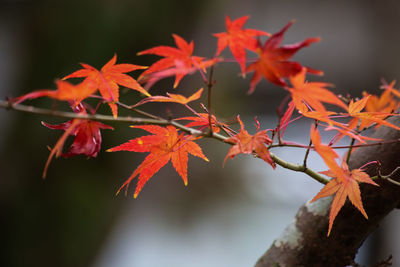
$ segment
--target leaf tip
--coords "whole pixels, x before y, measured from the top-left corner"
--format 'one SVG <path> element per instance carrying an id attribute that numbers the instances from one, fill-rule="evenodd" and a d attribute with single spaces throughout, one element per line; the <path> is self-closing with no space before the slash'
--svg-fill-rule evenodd
<path id="1" fill-rule="evenodd" d="M 329 237 L 332 230 L 333 222 L 334 221 L 329 221 L 329 223 L 327 237 Z"/>

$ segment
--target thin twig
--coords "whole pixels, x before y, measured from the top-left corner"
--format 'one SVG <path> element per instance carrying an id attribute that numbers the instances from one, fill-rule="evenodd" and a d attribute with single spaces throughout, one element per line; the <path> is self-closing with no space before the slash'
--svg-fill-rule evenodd
<path id="1" fill-rule="evenodd" d="M 306 170 L 307 166 L 307 161 L 310 150 L 312 145 L 312 141 L 311 136 L 309 142 L 306 152 L 305 153 L 305 154 L 303 162 L 303 166 Z M 317 129 L 318 125 L 318 120 L 315 120 L 314 123 L 314 128 Z"/>
<path id="2" fill-rule="evenodd" d="M 151 114 L 141 110 L 117 101 L 116 102 L 112 102 L 119 106 L 124 108 L 135 112 L 146 117 L 154 119 L 160 119 L 162 118 L 155 115 Z M 102 100 L 103 103 L 107 103 L 109 102 L 105 101 L 103 97 L 98 95 L 91 95 L 90 98 L 93 98 Z"/>
<path id="3" fill-rule="evenodd" d="M 208 102 L 207 106 L 208 112 L 208 118 L 210 135 L 212 135 L 213 130 L 212 127 L 212 108 L 211 104 L 212 96 L 212 89 L 214 82 L 213 80 L 214 66 L 211 66 L 210 68 L 209 77 L 207 85 L 208 91 Z"/>
<path id="4" fill-rule="evenodd" d="M 384 178 L 391 183 L 396 184 L 394 185 L 400 186 L 400 182 L 398 182 L 390 178 Z"/>
<path id="5" fill-rule="evenodd" d="M 315 172 L 308 168 L 304 168 L 304 166 L 303 165 L 295 164 L 290 163 L 283 160 L 278 157 L 272 153 L 270 153 L 270 155 L 274 162 L 284 168 L 295 171 L 300 172 L 302 172 L 306 174 L 317 181 L 323 184 L 326 184 L 330 181 L 327 179 L 323 176 Z"/>
<path id="6" fill-rule="evenodd" d="M 347 165 L 349 162 L 350 158 L 353 148 L 355 141 L 355 140 L 353 137 L 351 140 L 347 154 L 346 161 Z"/>
<path id="7" fill-rule="evenodd" d="M 396 167 L 390 174 L 386 175 L 381 175 L 380 170 L 378 173 L 378 178 L 379 178 L 389 181 L 389 182 L 394 184 L 400 186 L 400 182 L 396 181 L 390 178 L 394 175 L 394 174 L 400 170 L 400 167 Z"/>

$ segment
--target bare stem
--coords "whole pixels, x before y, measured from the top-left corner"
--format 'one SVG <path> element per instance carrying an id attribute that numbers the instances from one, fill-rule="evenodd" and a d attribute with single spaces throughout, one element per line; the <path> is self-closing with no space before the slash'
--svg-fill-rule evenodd
<path id="1" fill-rule="evenodd" d="M 355 140 L 356 139 L 352 138 L 350 144 L 347 154 L 346 162 L 348 165 L 350 158 L 351 154 L 355 141 Z"/>
<path id="2" fill-rule="evenodd" d="M 146 117 L 154 119 L 161 119 L 161 118 L 157 116 L 146 112 L 139 109 L 133 107 L 120 102 L 113 102 L 119 106 L 124 108 L 135 112 Z M 92 95 L 91 98 L 94 98 L 102 100 L 103 103 L 107 103 L 108 102 L 103 100 L 105 99 L 101 96 L 97 95 Z"/>
<path id="3" fill-rule="evenodd" d="M 310 136 L 310 138 L 309 143 L 306 151 L 305 154 L 303 162 L 303 166 L 306 170 L 307 166 L 307 162 L 308 156 L 312 145 L 312 141 Z M 317 129 L 318 125 L 318 120 L 316 120 L 315 119 L 314 124 L 315 129 Z"/>
<path id="4" fill-rule="evenodd" d="M 309 144 L 305 153 L 304 160 L 303 159 L 303 164 L 304 168 L 307 168 L 307 161 L 310 150 L 312 145 L 312 141 L 310 137 L 310 139 Z"/>
<path id="5" fill-rule="evenodd" d="M 211 136 L 213 131 L 212 128 L 212 110 L 211 106 L 212 94 L 212 89 L 214 82 L 213 80 L 214 66 L 211 66 L 210 70 L 209 77 L 207 85 L 208 89 L 208 105 L 207 103 L 208 114 L 209 128 L 210 134 Z"/>
<path id="6" fill-rule="evenodd" d="M 394 169 L 390 174 L 386 175 L 381 175 L 379 170 L 378 176 L 377 174 L 376 178 L 386 179 L 384 180 L 386 180 L 393 184 L 400 186 L 400 182 L 399 182 L 395 180 L 390 178 L 394 175 L 394 174 L 400 170 L 400 167 L 398 167 Z M 375 178 L 374 176 L 373 178 Z"/>
<path id="7" fill-rule="evenodd" d="M 271 157 L 275 163 L 279 165 L 284 168 L 295 171 L 300 172 L 302 172 L 306 174 L 317 181 L 323 184 L 326 184 L 330 181 L 322 175 L 321 175 L 316 172 L 315 172 L 308 168 L 304 168 L 304 166 L 303 165 L 295 164 L 290 163 L 283 160 L 278 157 L 272 153 L 270 153 Z"/>

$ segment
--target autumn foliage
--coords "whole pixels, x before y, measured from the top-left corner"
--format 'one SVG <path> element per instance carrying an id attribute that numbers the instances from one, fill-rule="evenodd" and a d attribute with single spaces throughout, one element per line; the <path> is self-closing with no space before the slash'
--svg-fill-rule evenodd
<path id="1" fill-rule="evenodd" d="M 116 54 L 100 70 L 83 62 L 81 68 L 57 81 L 55 91 L 50 89 L 34 91 L 10 100 L 12 106 L 28 100 L 45 97 L 68 102 L 74 113 L 69 115 L 72 120 L 56 125 L 42 122 L 47 128 L 65 130 L 57 143 L 52 147 L 43 174 L 44 178 L 54 156 L 70 157 L 82 154 L 88 157 L 96 157 L 101 149 L 101 130 L 114 128 L 98 121 L 106 118 L 97 114 L 97 108 L 92 108 L 85 100 L 98 101 L 98 105 L 107 104 L 111 110 L 111 121 L 130 121 L 137 137 L 107 150 L 111 152 L 123 151 L 149 153 L 118 190 L 126 189 L 137 178 L 134 194 L 135 199 L 148 181 L 170 161 L 186 186 L 188 182 L 188 154 L 208 161 L 198 143 L 201 138 L 212 138 L 230 145 L 224 162 L 240 154 L 252 155 L 264 161 L 274 169 L 279 166 L 296 171 L 306 172 L 309 152 L 316 152 L 325 163 L 327 170 L 309 175 L 325 185 L 312 201 L 329 196 L 334 196 L 331 206 L 328 234 L 332 231 L 335 218 L 347 199 L 368 219 L 367 212 L 364 208 L 359 183 L 367 183 L 373 186 L 379 186 L 374 180 L 379 177 L 371 177 L 362 169 L 349 170 L 347 164 L 352 152 L 359 146 L 376 144 L 382 141 L 369 138 L 365 130 L 385 126 L 400 130 L 400 128 L 386 121 L 386 118 L 398 115 L 400 91 L 395 88 L 395 82 L 383 82 L 381 95 L 364 94 L 357 98 L 338 96 L 333 92 L 334 85 L 324 81 L 309 81 L 309 74 L 323 75 L 323 71 L 314 69 L 291 59 L 297 52 L 320 41 L 320 37 L 311 37 L 296 43 L 282 45 L 285 33 L 295 24 L 292 20 L 278 32 L 271 34 L 262 30 L 245 28 L 245 24 L 250 17 L 245 16 L 232 20 L 228 15 L 225 19 L 226 31 L 215 31 L 216 51 L 213 57 L 196 56 L 194 42 L 186 40 L 177 34 L 173 34 L 174 46 L 158 45 L 140 52 L 140 56 L 157 56 L 156 61 L 149 67 L 127 63 L 117 64 Z M 233 122 L 213 114 L 212 92 L 217 85 L 213 74 L 216 67 L 221 68 L 229 62 L 237 62 L 242 78 L 251 73 L 249 88 L 242 92 L 254 93 L 259 82 L 268 82 L 287 93 L 279 108 L 278 124 L 270 128 L 263 128 L 255 118 L 255 132 L 250 134 L 238 114 L 233 114 L 237 119 Z M 299 119 L 310 120 L 310 140 L 305 144 L 298 144 L 285 139 L 286 126 Z M 167 113 L 162 117 L 137 109 L 154 102 L 182 105 L 191 115 L 178 116 Z M 296 147 L 306 150 L 302 165 L 290 164 L 270 152 L 281 147 Z M 190 75 L 200 75 L 205 82 L 184 96 L 177 91 L 182 79 Z M 176 89 L 161 95 L 151 95 L 151 89 L 159 80 L 171 77 L 175 80 L 170 87 Z M 135 103 L 120 103 L 120 87 L 127 87 L 143 99 Z M 350 139 L 346 155 L 339 156 L 337 142 L 346 138 Z M 141 115 L 141 118 L 121 117 L 117 114 L 120 107 Z M 63 152 L 64 145 L 69 135 L 74 137 L 68 152 Z M 322 141 L 321 132 L 329 131 L 333 137 L 327 142 Z M 131 75 L 132 71 L 142 71 L 136 80 Z M 234 58 L 224 57 L 224 51 L 229 49 L 230 53 Z M 207 99 L 205 105 L 197 103 L 202 98 Z M 241 128 L 236 130 L 232 124 L 237 122 Z M 147 131 L 149 135 L 141 135 L 140 131 Z"/>

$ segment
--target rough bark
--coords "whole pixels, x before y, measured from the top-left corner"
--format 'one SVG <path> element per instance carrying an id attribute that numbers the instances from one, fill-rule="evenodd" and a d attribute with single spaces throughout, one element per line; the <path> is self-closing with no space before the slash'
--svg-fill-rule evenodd
<path id="1" fill-rule="evenodd" d="M 332 198 L 321 199 L 313 203 L 305 203 L 298 211 L 293 221 L 257 262 L 256 267 L 278 266 L 282 267 L 319 266 L 327 267 L 332 266 L 339 267 L 353 264 L 356 253 L 367 236 L 377 228 L 380 221 L 400 204 L 400 186 L 390 183 L 386 180 L 379 179 L 377 183 L 381 186 L 379 188 L 366 184 L 360 185 L 364 207 L 369 217 L 368 221 L 348 201 L 339 213 L 334 222 L 331 234 L 327 237 L 329 211 Z M 378 160 L 382 164 L 381 173 L 387 175 L 400 165 L 400 143 L 394 143 L 377 146 L 364 147 L 356 150 L 352 155 L 349 163 L 350 169 L 358 168 L 368 162 Z M 400 139 L 400 131 L 385 127 L 380 127 L 372 136 L 386 140 Z M 377 174 L 376 165 L 368 167 L 367 172 L 372 176 Z M 400 125 L 400 117 L 389 119 L 393 124 Z M 399 175 L 395 175 L 393 179 L 398 180 Z"/>

